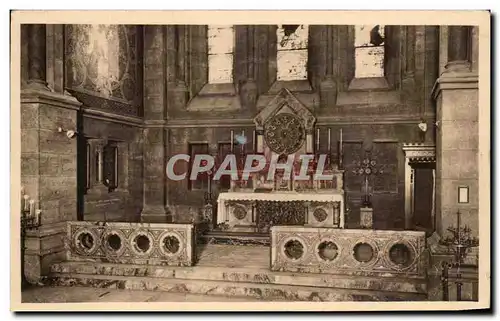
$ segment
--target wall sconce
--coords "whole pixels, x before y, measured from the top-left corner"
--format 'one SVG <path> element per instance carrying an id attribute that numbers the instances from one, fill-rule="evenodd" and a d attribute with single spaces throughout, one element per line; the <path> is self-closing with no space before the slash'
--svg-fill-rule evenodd
<path id="1" fill-rule="evenodd" d="M 61 127 L 58 127 L 58 132 L 61 133 L 65 132 L 67 137 L 70 139 L 74 138 L 77 134 L 77 132 L 72 130 L 65 130 Z"/>

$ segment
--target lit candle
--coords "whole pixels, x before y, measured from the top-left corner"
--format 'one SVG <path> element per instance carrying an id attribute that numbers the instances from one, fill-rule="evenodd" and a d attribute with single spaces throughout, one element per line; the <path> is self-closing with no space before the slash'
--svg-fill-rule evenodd
<path id="1" fill-rule="evenodd" d="M 230 136 L 230 144 L 231 154 L 233 151 L 234 137 L 234 133 L 232 129 L 231 131 Z"/>
<path id="2" fill-rule="evenodd" d="M 24 199 L 24 211 L 28 211 L 29 209 L 29 196 L 25 194 L 23 197 Z"/>
<path id="3" fill-rule="evenodd" d="M 35 200 L 31 199 L 29 202 L 29 216 L 34 216 L 35 214 Z"/>

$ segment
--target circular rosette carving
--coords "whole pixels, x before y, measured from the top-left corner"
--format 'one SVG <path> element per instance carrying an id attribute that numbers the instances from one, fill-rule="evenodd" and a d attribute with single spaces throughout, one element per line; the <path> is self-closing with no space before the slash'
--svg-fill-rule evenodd
<path id="1" fill-rule="evenodd" d="M 411 245 L 401 241 L 396 241 L 389 244 L 386 248 L 385 254 L 387 253 L 386 257 L 386 261 L 388 265 L 392 268 L 396 270 L 404 270 L 410 268 L 414 263 L 416 259 L 416 253 L 415 249 Z"/>
<path id="2" fill-rule="evenodd" d="M 317 222 L 322 222 L 326 220 L 328 216 L 327 212 L 322 208 L 316 208 L 313 213 L 313 215 Z"/>
<path id="3" fill-rule="evenodd" d="M 353 256 L 355 260 L 359 263 L 363 265 L 370 265 L 374 263 L 376 261 L 378 253 L 376 246 L 370 242 L 362 241 L 356 244 L 353 248 Z"/>
<path id="4" fill-rule="evenodd" d="M 110 230 L 105 233 L 102 238 L 105 252 L 110 255 L 115 255 L 113 256 L 119 255 L 124 251 L 126 244 L 126 239 L 122 232 L 121 232 L 117 230 Z"/>
<path id="5" fill-rule="evenodd" d="M 264 128 L 264 136 L 267 145 L 274 153 L 287 155 L 295 153 L 303 144 L 305 139 L 305 130 L 301 119 L 295 115 L 288 113 L 282 113 L 274 116 L 265 123 Z"/>
<path id="6" fill-rule="evenodd" d="M 98 238 L 94 231 L 90 229 L 84 228 L 77 231 L 74 235 L 73 240 L 74 248 L 77 253 L 81 255 L 91 255 L 96 250 L 99 245 Z"/>
<path id="7" fill-rule="evenodd" d="M 241 206 L 235 206 L 233 209 L 233 215 L 236 219 L 241 220 L 242 220 L 246 217 L 247 213 L 247 211 L 245 207 Z"/>
<path id="8" fill-rule="evenodd" d="M 183 243 L 182 238 L 178 233 L 172 232 L 166 232 L 160 236 L 159 241 L 159 247 L 162 254 L 166 256 L 175 256 L 180 255 L 185 247 L 184 241 Z"/>
<path id="9" fill-rule="evenodd" d="M 146 231 L 138 231 L 133 233 L 130 237 L 130 242 L 132 251 L 137 255 L 142 256 L 148 255 L 152 250 L 153 248 L 153 236 L 149 233 Z"/>
<path id="10" fill-rule="evenodd" d="M 329 263 L 333 261 L 338 257 L 339 253 L 339 249 L 337 245 L 334 241 L 330 240 L 323 240 L 323 241 L 319 243 L 316 249 L 317 251 L 317 256 L 323 261 Z"/>

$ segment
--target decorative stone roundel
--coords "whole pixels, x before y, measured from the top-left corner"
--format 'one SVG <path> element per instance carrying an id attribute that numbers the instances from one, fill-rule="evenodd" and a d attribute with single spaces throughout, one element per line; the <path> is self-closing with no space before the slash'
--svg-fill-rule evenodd
<path id="1" fill-rule="evenodd" d="M 119 235 L 112 233 L 106 237 L 106 245 L 108 249 L 112 251 L 117 252 L 121 249 L 122 245 L 122 240 Z"/>
<path id="2" fill-rule="evenodd" d="M 413 256 L 412 252 L 408 247 L 407 245 L 401 243 L 397 243 L 392 246 L 389 251 L 389 257 L 392 263 L 393 263 L 398 266 L 403 267 L 407 267 L 411 264 L 413 260 Z"/>
<path id="3" fill-rule="evenodd" d="M 319 222 L 322 222 L 326 220 L 328 216 L 328 215 L 324 209 L 322 208 L 316 208 L 313 213 L 314 218 Z"/>
<path id="4" fill-rule="evenodd" d="M 170 254 L 175 254 L 179 251 L 180 247 L 180 242 L 178 238 L 172 235 L 168 235 L 170 236 L 166 236 L 163 240 L 163 245 L 162 243 L 163 249 L 164 251 Z"/>
<path id="5" fill-rule="evenodd" d="M 278 154 L 283 154 L 287 155 L 295 153 L 303 144 L 305 139 L 305 130 L 301 120 L 298 116 L 288 113 L 282 113 L 274 116 L 264 124 L 264 136 L 268 147 L 274 152 Z"/>
<path id="6" fill-rule="evenodd" d="M 366 243 L 359 243 L 354 246 L 354 257 L 357 261 L 362 263 L 366 263 L 372 260 L 374 256 L 374 250 L 370 244 Z"/>
<path id="7" fill-rule="evenodd" d="M 330 241 L 325 241 L 321 243 L 320 243 L 317 249 L 318 250 L 318 254 L 321 259 L 325 261 L 333 261 L 338 255 L 338 248 L 336 244 L 334 242 Z"/>
<path id="8" fill-rule="evenodd" d="M 236 219 L 241 220 L 245 218 L 247 214 L 247 212 L 245 208 L 240 206 L 236 206 L 233 210 L 233 214 Z"/>
<path id="9" fill-rule="evenodd" d="M 143 234 L 139 234 L 134 237 L 133 242 L 133 246 L 134 250 L 138 253 L 147 253 L 151 246 L 151 242 L 150 238 L 146 235 Z"/>
<path id="10" fill-rule="evenodd" d="M 304 247 L 300 241 L 292 239 L 285 243 L 284 248 L 284 252 L 286 256 L 290 259 L 297 260 L 301 258 L 303 256 L 304 252 Z"/>
<path id="11" fill-rule="evenodd" d="M 95 241 L 94 237 L 91 233 L 87 232 L 82 232 L 77 236 L 76 243 L 77 248 L 81 251 L 86 253 L 91 252 L 95 245 Z"/>

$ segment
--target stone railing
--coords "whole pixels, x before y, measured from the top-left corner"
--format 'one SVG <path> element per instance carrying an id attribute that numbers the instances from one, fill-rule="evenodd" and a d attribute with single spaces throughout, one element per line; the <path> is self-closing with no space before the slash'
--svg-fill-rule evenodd
<path id="1" fill-rule="evenodd" d="M 426 270 L 425 243 L 425 233 L 413 231 L 396 231 L 341 229 L 315 227 L 275 226 L 271 228 L 272 233 L 271 270 L 279 271 L 357 275 L 362 276 L 413 277 L 418 278 L 425 277 Z"/>
<path id="2" fill-rule="evenodd" d="M 90 261 L 133 264 L 192 266 L 194 258 L 194 226 L 190 224 L 137 223 L 101 222 L 68 222 L 67 229 L 67 259 L 71 261 Z"/>

